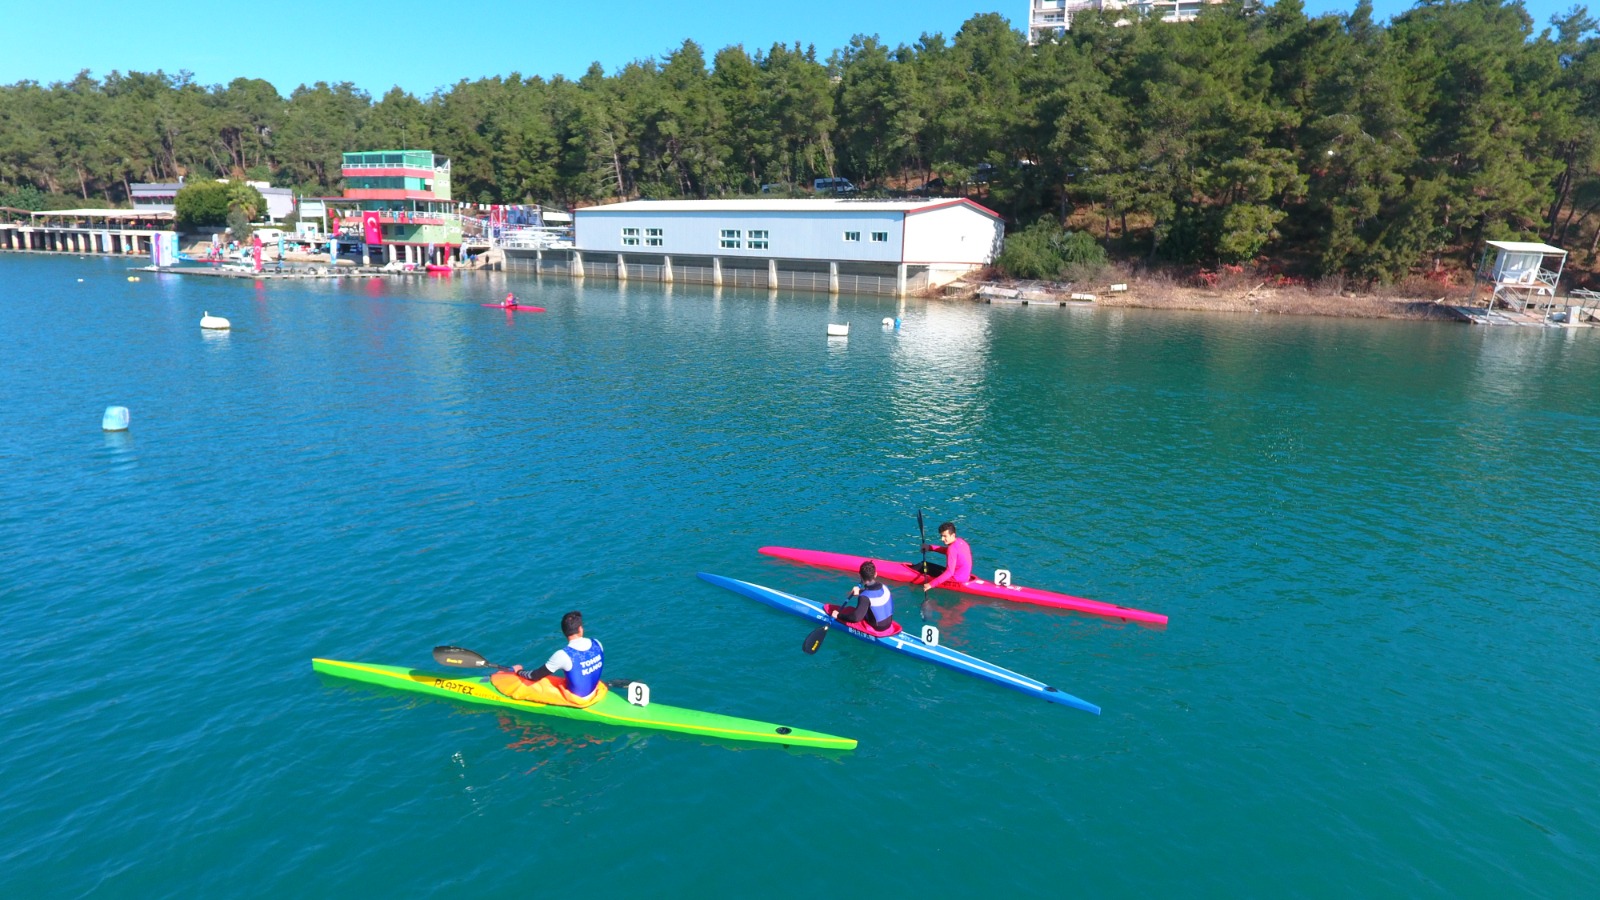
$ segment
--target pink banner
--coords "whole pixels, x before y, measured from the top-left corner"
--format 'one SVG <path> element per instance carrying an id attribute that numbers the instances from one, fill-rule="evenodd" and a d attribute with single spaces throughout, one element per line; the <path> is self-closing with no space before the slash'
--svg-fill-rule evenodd
<path id="1" fill-rule="evenodd" d="M 362 216 L 365 242 L 370 245 L 383 244 L 379 213 L 375 211 L 363 211 Z"/>

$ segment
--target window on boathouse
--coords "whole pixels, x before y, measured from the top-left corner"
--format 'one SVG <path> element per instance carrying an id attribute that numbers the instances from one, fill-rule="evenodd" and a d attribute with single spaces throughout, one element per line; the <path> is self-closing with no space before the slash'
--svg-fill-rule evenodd
<path id="1" fill-rule="evenodd" d="M 723 229 L 720 232 L 720 247 L 726 249 L 739 249 L 741 246 L 741 230 Z"/>
<path id="2" fill-rule="evenodd" d="M 640 232 L 640 228 L 622 228 L 622 246 L 639 246 L 640 242 L 639 236 Z"/>
<path id="3" fill-rule="evenodd" d="M 858 231 L 845 231 L 843 238 L 845 242 L 859 242 L 861 239 L 861 233 Z"/>
<path id="4" fill-rule="evenodd" d="M 764 250 L 769 248 L 769 232 L 766 230 L 751 230 L 748 235 L 748 245 L 749 249 L 758 250 Z"/>
<path id="5" fill-rule="evenodd" d="M 659 247 L 664 245 L 664 230 L 659 228 L 648 228 L 644 230 L 646 238 L 645 243 L 649 246 Z"/>
<path id="6" fill-rule="evenodd" d="M 888 232 L 880 232 L 876 231 L 871 233 L 871 242 L 888 242 Z"/>

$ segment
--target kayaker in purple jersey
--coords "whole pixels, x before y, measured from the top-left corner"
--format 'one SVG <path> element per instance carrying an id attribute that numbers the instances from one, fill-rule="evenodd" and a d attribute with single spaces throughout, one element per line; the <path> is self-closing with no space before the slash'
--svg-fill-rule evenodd
<path id="1" fill-rule="evenodd" d="M 855 606 L 840 606 L 832 613 L 837 620 L 846 623 L 864 623 L 870 628 L 877 631 L 887 631 L 893 627 L 893 603 L 889 589 L 878 580 L 875 563 L 869 560 L 862 563 L 859 568 L 860 582 L 849 594 L 857 600 Z"/>
<path id="2" fill-rule="evenodd" d="M 928 544 L 923 549 L 929 552 L 947 553 L 947 565 L 930 581 L 924 585 L 924 592 L 931 590 L 951 581 L 963 583 L 971 579 L 972 563 L 972 556 L 969 544 L 963 539 L 957 536 L 956 526 L 950 522 L 940 524 L 938 531 L 943 545 Z M 929 571 L 936 567 L 929 565 Z"/>

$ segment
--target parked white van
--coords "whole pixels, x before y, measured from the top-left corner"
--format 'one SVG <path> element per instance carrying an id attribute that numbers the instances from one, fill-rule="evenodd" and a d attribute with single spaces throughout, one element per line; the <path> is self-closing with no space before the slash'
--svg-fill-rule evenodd
<path id="1" fill-rule="evenodd" d="M 840 177 L 815 178 L 813 186 L 814 191 L 821 193 L 832 193 L 843 194 L 854 193 L 858 190 L 848 179 Z"/>

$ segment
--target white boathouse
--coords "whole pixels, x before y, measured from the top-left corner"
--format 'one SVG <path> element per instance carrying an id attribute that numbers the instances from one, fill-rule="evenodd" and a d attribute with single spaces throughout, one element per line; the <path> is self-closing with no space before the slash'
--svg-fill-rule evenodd
<path id="1" fill-rule="evenodd" d="M 542 251 L 507 264 L 531 264 L 537 271 L 582 276 L 836 292 L 902 294 L 945 283 L 992 262 L 1001 246 L 1005 229 L 1000 215 L 968 199 L 867 200 L 829 199 L 752 199 L 692 201 L 632 201 L 575 210 L 573 249 Z"/>

